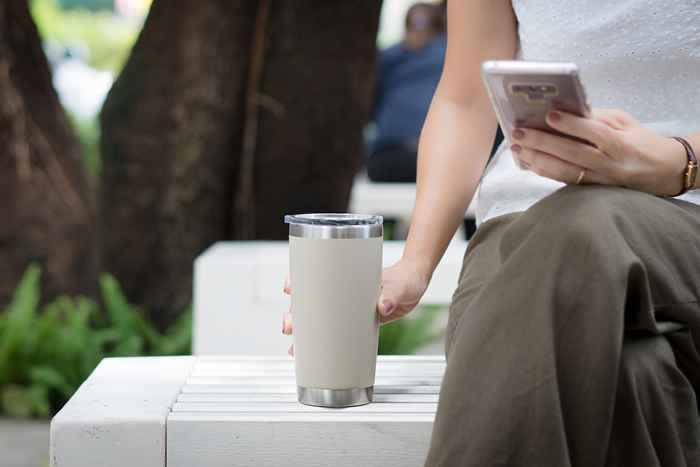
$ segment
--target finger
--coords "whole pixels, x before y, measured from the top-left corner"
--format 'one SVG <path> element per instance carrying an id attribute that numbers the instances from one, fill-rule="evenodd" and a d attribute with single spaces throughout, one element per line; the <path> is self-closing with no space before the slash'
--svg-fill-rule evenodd
<path id="1" fill-rule="evenodd" d="M 586 143 L 566 137 L 549 133 L 534 129 L 516 129 L 513 133 L 513 138 L 520 146 L 553 155 L 561 159 L 589 170 L 604 171 L 609 161 L 609 157 L 598 149 Z"/>
<path id="2" fill-rule="evenodd" d="M 383 315 L 379 315 L 379 320 L 380 324 L 385 324 L 389 322 L 393 321 L 399 318 L 399 317 L 393 314 L 385 316 Z"/>
<path id="3" fill-rule="evenodd" d="M 384 294 L 382 294 L 379 299 L 377 305 L 377 312 L 381 318 L 385 317 L 389 317 L 394 311 L 396 307 L 396 301 L 393 299 L 388 297 Z"/>
<path id="4" fill-rule="evenodd" d="M 529 170 L 529 165 L 518 157 L 517 154 L 511 151 L 512 156 L 515 163 L 518 167 L 524 170 Z"/>
<path id="5" fill-rule="evenodd" d="M 617 144 L 619 138 L 615 129 L 596 119 L 579 117 L 575 115 L 559 111 L 553 111 L 548 113 L 547 118 L 547 123 L 554 129 L 568 135 L 587 141 L 591 143 L 600 150 L 605 153 L 610 153 L 612 148 Z"/>
<path id="6" fill-rule="evenodd" d="M 282 329 L 282 333 L 286 335 L 290 335 L 293 333 L 293 329 L 292 316 L 291 312 L 285 312 L 283 315 Z"/>
<path id="7" fill-rule="evenodd" d="M 294 355 L 294 346 L 292 343 L 288 349 L 288 355 L 293 357 Z"/>
<path id="8" fill-rule="evenodd" d="M 288 274 L 285 278 L 283 289 L 283 292 L 288 295 L 291 295 L 291 287 L 290 282 Z"/>
<path id="9" fill-rule="evenodd" d="M 580 183 L 585 184 L 593 183 L 600 184 L 610 184 L 610 181 L 597 172 L 592 170 L 586 169 L 554 156 L 543 152 L 518 146 L 512 149 L 524 163 L 528 164 L 531 171 L 541 176 L 565 183 L 570 184 L 574 184 L 578 181 L 582 170 L 585 170 L 584 176 Z"/>
<path id="10" fill-rule="evenodd" d="M 605 123 L 609 126 L 616 129 L 621 130 L 625 129 L 633 125 L 638 122 L 630 115 L 621 109 L 596 108 L 591 111 L 592 118 L 599 120 Z"/>

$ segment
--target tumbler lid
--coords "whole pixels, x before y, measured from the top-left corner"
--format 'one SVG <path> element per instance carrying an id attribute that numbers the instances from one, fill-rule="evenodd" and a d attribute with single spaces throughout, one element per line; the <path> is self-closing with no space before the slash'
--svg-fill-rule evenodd
<path id="1" fill-rule="evenodd" d="M 383 236 L 383 220 L 382 216 L 344 213 L 314 213 L 308 214 L 285 215 L 284 222 L 290 225 L 290 236 L 312 238 L 370 238 Z"/>

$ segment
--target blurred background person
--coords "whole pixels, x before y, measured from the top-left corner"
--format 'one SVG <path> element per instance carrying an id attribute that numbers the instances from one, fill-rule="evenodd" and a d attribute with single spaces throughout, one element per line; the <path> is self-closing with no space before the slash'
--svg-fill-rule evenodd
<path id="1" fill-rule="evenodd" d="M 441 73 L 446 49 L 444 8 L 442 4 L 416 3 L 408 10 L 405 20 L 405 35 L 401 42 L 380 52 L 378 61 L 375 99 L 372 112 L 373 134 L 370 138 L 367 171 L 370 179 L 379 182 L 415 182 L 418 137 Z"/>
<path id="2" fill-rule="evenodd" d="M 371 119 L 371 130 L 368 142 L 367 174 L 370 180 L 377 182 L 391 182 L 416 183 L 417 142 L 442 70 L 446 47 L 446 1 L 438 3 L 417 3 L 411 6 L 406 13 L 404 38 L 401 42 L 380 52 L 376 73 L 377 80 Z M 493 154 L 502 141 L 504 136 L 498 128 L 491 154 Z M 467 231 L 474 231 L 473 226 L 468 226 Z"/>

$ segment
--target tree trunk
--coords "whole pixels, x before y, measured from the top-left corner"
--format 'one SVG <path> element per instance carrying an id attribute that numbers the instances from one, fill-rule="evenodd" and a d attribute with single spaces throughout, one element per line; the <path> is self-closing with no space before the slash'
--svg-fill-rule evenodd
<path id="1" fill-rule="evenodd" d="M 372 86 L 376 32 L 381 1 L 352 2 L 251 0 L 235 2 L 216 0 L 204 2 L 155 0 L 140 36 L 123 71 L 110 92 L 101 115 L 103 168 L 102 213 L 105 270 L 116 274 L 130 298 L 150 310 L 152 318 L 163 327 L 191 300 L 193 258 L 214 242 L 234 238 L 287 238 L 282 214 L 306 211 L 344 211 L 353 176 L 362 161 L 361 130 L 367 114 Z"/>
<path id="2" fill-rule="evenodd" d="M 48 299 L 60 293 L 93 293 L 95 287 L 96 257 L 94 248 L 93 213 L 89 200 L 88 189 L 78 143 L 63 109 L 52 86 L 49 66 L 42 49 L 39 35 L 29 13 L 26 0 L 5 0 L 0 5 L 0 209 L 2 220 L 0 227 L 0 310 L 9 302 L 12 292 L 23 272 L 30 262 L 37 262 L 44 267 L 43 284 L 44 298 Z"/>
<path id="3" fill-rule="evenodd" d="M 105 270 L 115 274 L 130 300 L 146 306 L 155 322 L 162 326 L 170 322 L 191 300 L 193 258 L 215 241 L 226 238 L 230 213 L 226 208 L 233 196 L 232 182 L 238 165 L 232 151 L 240 139 L 242 120 L 241 112 L 255 2 L 220 0 L 197 2 L 189 0 L 155 0 L 140 35 L 122 72 L 111 89 L 101 113 L 102 198 L 103 257 Z"/>
<path id="4" fill-rule="evenodd" d="M 374 0 L 347 2 L 332 2 L 320 0 L 273 1 L 275 6 L 271 17 L 269 45 L 261 88 L 263 97 L 276 105 L 262 108 L 254 172 L 255 238 L 285 240 L 289 229 L 282 222 L 284 214 L 307 212 L 344 212 L 347 208 L 353 178 L 361 166 L 363 154 L 362 130 L 367 118 L 374 81 L 376 38 L 381 2 Z"/>

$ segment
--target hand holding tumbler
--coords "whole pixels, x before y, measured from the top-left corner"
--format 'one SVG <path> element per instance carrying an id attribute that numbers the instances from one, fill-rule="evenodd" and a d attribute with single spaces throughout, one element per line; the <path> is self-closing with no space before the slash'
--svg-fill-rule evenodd
<path id="1" fill-rule="evenodd" d="M 285 222 L 289 224 L 290 278 L 294 291 L 292 295 L 291 308 L 294 318 L 294 352 L 298 399 L 303 404 L 328 407 L 346 407 L 366 404 L 372 401 L 377 356 L 379 323 L 376 313 L 376 304 L 381 288 L 383 222 L 380 216 L 345 214 L 301 214 L 285 216 Z"/>

